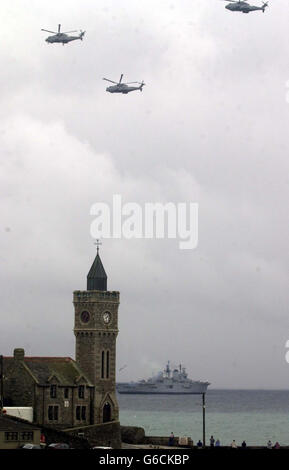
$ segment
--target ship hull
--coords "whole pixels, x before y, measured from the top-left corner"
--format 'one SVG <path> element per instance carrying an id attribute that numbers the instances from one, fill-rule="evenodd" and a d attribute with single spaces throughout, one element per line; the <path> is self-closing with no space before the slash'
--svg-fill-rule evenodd
<path id="1" fill-rule="evenodd" d="M 129 384 L 130 385 L 122 384 L 117 384 L 116 388 L 118 393 L 123 394 L 153 395 L 189 395 L 206 393 L 209 384 L 205 383 L 201 383 L 191 387 L 192 388 L 183 389 L 179 387 L 175 387 L 175 389 L 165 389 L 161 387 L 152 388 L 140 387 L 136 384 L 137 385 Z"/>
<path id="2" fill-rule="evenodd" d="M 133 391 L 125 391 L 117 390 L 117 392 L 121 394 L 148 395 L 190 395 L 206 393 L 206 390 L 201 391 L 189 392 L 157 392 Z"/>

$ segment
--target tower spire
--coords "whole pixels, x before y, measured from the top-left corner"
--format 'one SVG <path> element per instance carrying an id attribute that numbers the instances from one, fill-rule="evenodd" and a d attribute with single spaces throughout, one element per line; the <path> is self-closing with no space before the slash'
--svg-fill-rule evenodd
<path id="1" fill-rule="evenodd" d="M 107 289 L 107 276 L 102 263 L 99 253 L 99 247 L 101 243 L 98 238 L 95 243 L 97 247 L 97 253 L 93 263 L 87 276 L 87 290 L 95 290 L 106 291 Z"/>

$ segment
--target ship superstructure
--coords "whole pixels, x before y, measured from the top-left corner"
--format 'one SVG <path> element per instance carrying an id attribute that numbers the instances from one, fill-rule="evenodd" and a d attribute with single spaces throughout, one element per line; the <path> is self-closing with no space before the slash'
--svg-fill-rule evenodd
<path id="1" fill-rule="evenodd" d="M 207 388 L 211 383 L 199 381 L 189 379 L 185 368 L 180 364 L 178 368 L 171 370 L 169 361 L 165 369 L 147 380 L 142 380 L 135 382 L 117 383 L 117 392 L 125 394 L 201 394 L 206 392 Z"/>

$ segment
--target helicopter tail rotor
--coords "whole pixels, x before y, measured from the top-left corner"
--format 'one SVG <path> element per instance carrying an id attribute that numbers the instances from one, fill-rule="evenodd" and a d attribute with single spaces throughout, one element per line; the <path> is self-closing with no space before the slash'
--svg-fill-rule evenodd
<path id="1" fill-rule="evenodd" d="M 85 31 L 81 31 L 80 34 L 80 36 L 79 36 L 82 41 L 83 39 L 84 34 L 85 36 Z"/>
<path id="2" fill-rule="evenodd" d="M 145 85 L 144 81 L 142 81 L 140 85 L 140 89 L 139 87 L 140 91 L 142 91 L 143 86 Z"/>
<path id="3" fill-rule="evenodd" d="M 262 8 L 263 14 L 265 12 L 265 8 L 268 6 L 268 2 L 263 2 L 263 7 Z"/>

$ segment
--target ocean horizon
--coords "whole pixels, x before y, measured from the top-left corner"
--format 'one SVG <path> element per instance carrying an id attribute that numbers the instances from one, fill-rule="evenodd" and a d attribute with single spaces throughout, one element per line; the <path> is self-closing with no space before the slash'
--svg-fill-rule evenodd
<path id="1" fill-rule="evenodd" d="M 222 445 L 230 445 L 234 438 L 239 446 L 244 439 L 249 446 L 265 446 L 270 438 L 273 444 L 277 441 L 284 446 L 289 445 L 289 390 L 285 389 L 278 390 L 260 389 L 209 389 L 206 394 L 206 444 L 208 444 L 211 435 L 220 440 Z M 191 437 L 195 443 L 199 440 L 203 440 L 202 395 L 126 395 L 117 393 L 120 411 L 120 424 L 128 426 L 139 426 L 144 428 L 146 435 L 157 436 L 169 436 L 172 431 L 176 436 L 184 436 Z"/>

